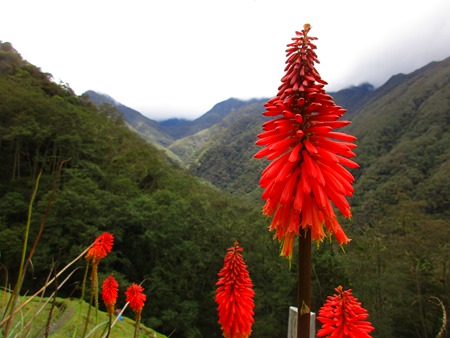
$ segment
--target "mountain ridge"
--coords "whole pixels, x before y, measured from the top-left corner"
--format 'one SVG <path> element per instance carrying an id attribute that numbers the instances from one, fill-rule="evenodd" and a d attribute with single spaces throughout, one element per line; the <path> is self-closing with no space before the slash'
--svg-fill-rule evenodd
<path id="1" fill-rule="evenodd" d="M 263 104 L 270 98 L 254 98 L 247 100 L 242 100 L 232 97 L 228 99 L 217 103 L 209 110 L 194 120 L 175 118 L 159 121 L 155 121 L 147 117 L 141 113 L 117 101 L 109 95 L 100 93 L 93 90 L 89 90 L 84 93 L 92 102 L 98 106 L 102 104 L 108 104 L 116 107 L 123 115 L 125 121 L 131 128 L 148 141 L 161 149 L 166 150 L 171 157 L 175 157 L 182 163 L 187 161 L 186 166 L 191 165 L 190 156 L 182 155 L 186 152 L 180 148 L 184 140 L 192 137 L 198 140 L 208 138 L 205 134 L 212 135 L 206 130 L 222 122 L 227 117 L 240 109 L 250 105 L 259 104 L 261 112 L 264 110 Z M 373 86 L 367 82 L 361 85 L 346 88 L 336 93 L 336 103 L 343 106 L 349 105 L 349 110 L 354 110 L 355 107 L 364 102 L 373 90 Z M 206 142 L 200 142 L 201 145 Z"/>
<path id="2" fill-rule="evenodd" d="M 402 148 L 404 140 L 399 138 L 400 135 L 412 135 L 416 138 L 426 137 L 426 126 L 430 123 L 436 130 L 432 132 L 436 140 L 440 140 L 439 146 L 443 147 L 440 133 L 447 136 L 449 119 L 445 95 L 450 79 L 449 71 L 450 65 L 450 57 L 440 62 L 434 62 L 411 73 L 395 75 L 383 85 L 374 90 L 369 89 L 359 97 L 359 106 L 355 105 L 342 117 L 353 122 L 344 129 L 358 136 L 357 161 L 362 163 L 363 168 L 355 171 L 357 179 L 365 168 L 367 161 L 373 161 L 373 155 L 378 157 L 395 150 L 393 146 Z M 242 125 L 237 118 L 234 126 L 229 129 L 216 127 L 220 132 L 214 133 L 216 140 L 221 138 L 222 142 L 203 142 L 202 148 L 196 151 L 197 156 L 193 155 L 189 158 L 189 170 L 199 176 L 228 191 L 258 194 L 259 190 L 250 188 L 257 185 L 258 175 L 264 168 L 264 161 L 255 161 L 252 157 L 259 149 L 254 143 L 259 132 L 263 120 L 262 113 L 264 108 L 262 101 L 260 106 L 252 106 L 253 112 L 242 115 Z M 436 157 L 435 151 L 428 151 L 417 145 L 414 150 L 422 149 L 423 153 L 433 153 Z M 339 99 L 339 104 L 346 108 L 345 97 Z M 441 156 L 448 154 L 442 147 Z M 413 167 L 421 160 L 408 164 Z M 239 110 L 230 115 L 241 114 Z M 239 152 L 244 152 L 245 156 L 239 156 Z M 396 159 L 390 158 L 394 164 Z M 188 137 L 184 142 L 189 143 Z M 413 136 L 406 136 L 413 140 Z M 237 136 L 236 131 L 241 131 Z"/>

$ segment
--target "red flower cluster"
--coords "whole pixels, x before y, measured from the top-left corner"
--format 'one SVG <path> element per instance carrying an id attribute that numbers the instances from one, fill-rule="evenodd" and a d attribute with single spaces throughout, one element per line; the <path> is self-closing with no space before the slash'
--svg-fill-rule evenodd
<path id="1" fill-rule="evenodd" d="M 127 289 L 125 293 L 126 297 L 126 301 L 129 302 L 130 306 L 134 311 L 136 314 L 140 314 L 146 300 L 146 295 L 143 293 L 144 289 L 143 287 L 135 283 L 132 283 Z"/>
<path id="2" fill-rule="evenodd" d="M 104 302 L 108 312 L 108 314 L 112 315 L 114 311 L 114 309 L 118 295 L 118 283 L 112 275 L 107 277 L 104 281 L 102 285 L 102 296 L 103 302 Z"/>
<path id="3" fill-rule="evenodd" d="M 336 338 L 370 338 L 369 333 L 374 330 L 370 322 L 364 320 L 369 316 L 366 310 L 361 307 L 361 303 L 352 295 L 351 289 L 344 291 L 341 285 L 335 289 L 338 293 L 328 297 L 328 299 L 324 306 L 320 310 L 317 318 L 322 324 L 322 328 L 318 331 L 317 336 L 322 337 L 326 336 Z"/>
<path id="4" fill-rule="evenodd" d="M 243 250 L 236 241 L 233 247 L 229 248 L 226 256 L 224 260 L 224 266 L 218 274 L 220 278 L 216 284 L 218 287 L 216 294 L 215 300 L 218 304 L 218 309 L 219 321 L 225 338 L 248 338 L 252 331 L 254 310 L 254 294 L 253 285 L 242 256 Z"/>
<path id="5" fill-rule="evenodd" d="M 258 135 L 257 145 L 265 147 L 255 154 L 256 158 L 266 158 L 272 161 L 261 174 L 260 185 L 264 190 L 262 198 L 266 200 L 262 213 L 273 217 L 270 228 L 282 243 L 282 255 L 291 257 L 295 236 L 299 234 L 300 227 L 311 230 L 312 240 L 322 241 L 325 236 L 335 235 L 340 245 L 350 242 L 337 220 L 332 203 L 338 208 L 345 217 L 351 217 L 350 206 L 345 196 L 352 196 L 354 178 L 345 167 L 357 168 L 358 164 L 348 159 L 355 156 L 353 149 L 357 146 L 353 143 L 356 137 L 332 130 L 349 125 L 349 121 L 340 120 L 346 110 L 335 104 L 331 96 L 327 94 L 323 88 L 326 82 L 322 80 L 314 66 L 318 60 L 314 51 L 316 47 L 311 41 L 317 39 L 307 35 L 311 27 L 307 23 L 301 32 L 297 32 L 293 42 L 288 44 L 286 74 L 283 78 L 277 95 L 265 104 L 266 110 L 262 115 L 275 117 L 263 124 L 263 132 Z M 326 226 L 326 234 L 322 226 Z"/>
<path id="6" fill-rule="evenodd" d="M 114 236 L 108 232 L 104 232 L 104 233 L 96 238 L 92 246 L 88 251 L 86 258 L 92 260 L 93 266 L 97 263 L 107 255 L 112 249 L 113 244 L 114 240 Z"/>

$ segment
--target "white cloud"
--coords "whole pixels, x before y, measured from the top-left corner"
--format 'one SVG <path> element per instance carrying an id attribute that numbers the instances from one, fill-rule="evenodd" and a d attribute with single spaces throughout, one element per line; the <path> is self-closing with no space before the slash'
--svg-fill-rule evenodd
<path id="1" fill-rule="evenodd" d="M 328 89 L 333 91 L 366 81 L 379 85 L 396 73 L 412 71 L 430 62 L 450 56 L 450 29 L 448 21 L 450 2 L 446 0 L 410 1 L 399 0 L 370 2 L 354 0 L 293 1 L 245 0 L 100 1 L 43 1 L 23 0 L 3 4 L 0 26 L 0 40 L 11 42 L 24 58 L 70 85 L 79 94 L 89 89 L 107 93 L 115 99 L 156 119 L 175 116 L 194 118 L 206 112 L 216 103 L 231 97 L 245 98 L 274 96 L 283 74 L 286 45 L 306 21 L 312 24 L 311 35 L 319 37 L 317 51 L 321 64 L 316 67 L 329 84 Z"/>

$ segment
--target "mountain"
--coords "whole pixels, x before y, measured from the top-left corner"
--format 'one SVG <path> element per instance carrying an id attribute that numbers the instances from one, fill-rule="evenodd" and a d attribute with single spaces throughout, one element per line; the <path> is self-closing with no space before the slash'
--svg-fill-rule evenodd
<path id="1" fill-rule="evenodd" d="M 125 305 L 124 291 L 133 281 L 143 285 L 148 301 L 141 313 L 142 323 L 172 337 L 221 337 L 222 333 L 217 321 L 217 305 L 214 301 L 217 278 L 228 248 L 237 240 L 245 250 L 245 259 L 261 297 L 256 300 L 254 335 L 263 338 L 273 337 L 287 330 L 287 317 L 282 309 L 288 310 L 296 287 L 287 263 L 278 257 L 278 246 L 266 230 L 266 220 L 260 217 L 259 208 L 245 199 L 233 197 L 190 174 L 172 162 L 159 150 L 127 126 L 110 100 L 97 107 L 84 95 L 78 98 L 70 88 L 55 83 L 49 75 L 27 62 L 8 44 L 0 43 L 0 276 L 6 290 L 13 286 L 21 270 L 22 249 L 28 245 L 27 258 L 30 263 L 23 279 L 22 294 L 31 295 L 54 276 L 55 284 L 49 284 L 45 291 L 66 298 L 90 297 L 84 289 L 86 261 L 84 252 L 98 235 L 106 231 L 114 235 L 113 249 L 101 262 L 98 269 L 100 283 L 112 273 L 120 285 L 117 309 Z M 17 313 L 17 330 L 26 330 L 22 316 Z M 0 312 L 7 314 L 7 293 L 0 304 Z M 280 279 L 280 287 L 275 289 L 265 281 Z M 58 300 L 55 304 L 55 315 L 62 305 Z M 124 316 L 134 316 L 129 307 Z M 32 317 L 27 306 L 22 311 Z M 33 327 L 43 327 L 35 320 Z M 99 310 L 104 310 L 104 304 L 100 301 Z M 22 335 L 16 330 L 13 335 Z"/>
<path id="2" fill-rule="evenodd" d="M 435 332 L 445 329 L 445 309 L 450 307 L 450 260 L 450 162 L 450 58 L 437 62 L 433 62 L 409 74 L 397 74 L 377 89 L 363 88 L 354 102 L 352 90 L 331 94 L 346 108 L 345 100 L 351 108 L 345 118 L 351 118 L 352 124 L 342 129 L 357 137 L 356 160 L 361 168 L 352 171 L 356 179 L 354 195 L 351 199 L 353 217 L 349 220 L 342 220 L 343 227 L 352 240 L 346 248 L 342 263 L 352 277 L 345 284 L 359 292 L 359 298 L 364 300 L 375 328 L 373 337 L 403 337 L 436 336 Z M 269 161 L 253 159 L 253 155 L 261 148 L 255 146 L 256 135 L 262 131 L 262 103 L 244 107 L 230 114 L 218 125 L 209 142 L 204 142 L 191 159 L 189 170 L 196 175 L 237 196 L 243 195 L 261 203 L 261 189 L 257 187 L 260 176 Z M 333 279 L 333 274 L 326 275 L 328 270 L 313 270 L 319 274 L 324 274 Z M 234 119 L 232 123 L 226 124 L 226 120 L 238 115 L 243 117 Z M 189 142 L 195 135 L 182 140 L 185 144 L 196 145 Z M 439 300 L 433 306 L 430 299 Z M 315 293 L 322 288 L 318 284 Z M 325 263 L 321 261 L 314 269 Z"/>
<path id="3" fill-rule="evenodd" d="M 264 100 L 253 99 L 247 101 L 231 98 L 216 104 L 207 112 L 193 121 L 184 119 L 173 118 L 159 122 L 150 119 L 133 109 L 117 101 L 113 98 L 106 94 L 98 93 L 92 90 L 89 90 L 82 94 L 99 107 L 105 104 L 115 107 L 122 114 L 127 125 L 146 140 L 160 149 L 165 150 L 168 156 L 183 166 L 188 167 L 195 156 L 196 152 L 191 149 L 200 149 L 205 143 L 209 142 L 211 136 L 223 127 L 218 127 L 228 115 L 242 107 L 245 107 Z"/>
<path id="4" fill-rule="evenodd" d="M 170 141 L 165 151 L 177 151 L 189 165 L 189 171 L 176 165 L 161 151 L 140 135 L 118 115 L 117 102 L 95 106 L 86 94 L 78 98 L 68 86 L 56 84 L 49 75 L 27 62 L 8 44 L 0 42 L 0 243 L 2 273 L 12 285 L 18 273 L 17 263 L 22 255 L 24 227 L 30 225 L 30 242 L 43 227 L 42 237 L 32 259 L 32 272 L 25 276 L 23 292 L 29 294 L 83 251 L 100 232 L 108 231 L 114 234 L 114 250 L 101 262 L 99 279 L 113 272 L 122 289 L 131 282 L 142 282 L 150 302 L 142 311 L 142 323 L 172 337 L 221 337 L 214 300 L 215 284 L 227 248 L 237 240 L 245 248 L 244 257 L 255 288 L 255 311 L 254 336 L 261 338 L 286 336 L 288 308 L 295 303 L 297 290 L 296 273 L 298 268 L 295 257 L 291 265 L 279 257 L 279 244 L 267 230 L 268 222 L 260 213 L 261 198 L 257 182 L 267 161 L 254 159 L 256 136 L 267 118 L 262 115 L 264 100 L 257 100 L 234 109 L 233 103 L 196 131 L 174 139 L 157 125 L 151 125 Z M 449 151 L 450 59 L 425 66 L 410 74 L 398 74 L 378 89 L 354 87 L 342 95 L 343 107 L 350 98 L 355 105 L 348 111 L 353 123 L 344 130 L 358 136 L 357 161 L 361 168 L 352 171 L 356 178 L 354 195 L 351 199 L 353 218 L 339 220 L 352 241 L 343 248 L 330 241 L 319 242 L 313 249 L 312 310 L 316 312 L 338 285 L 350 288 L 369 312 L 369 319 L 375 328 L 373 336 L 386 338 L 435 337 L 445 333 L 450 291 Z M 81 292 L 77 282 L 83 280 L 85 261 L 73 268 L 72 282 L 57 287 L 59 296 L 78 298 Z M 187 121 L 171 121 L 166 124 L 187 124 Z M 38 192 L 32 194 L 38 182 Z"/>
<path id="5" fill-rule="evenodd" d="M 448 177 L 450 162 L 450 133 L 449 129 L 450 115 L 450 57 L 440 62 L 434 62 L 409 74 L 401 74 L 394 76 L 374 92 L 371 100 L 357 111 L 348 130 L 358 137 L 357 157 L 361 167 L 355 174 L 357 178 L 355 203 L 364 206 L 369 214 L 374 205 L 369 205 L 368 195 L 375 195 L 395 205 L 405 198 L 424 203 L 427 212 L 441 214 L 450 218 L 450 181 Z"/>
<path id="6" fill-rule="evenodd" d="M 264 110 L 264 104 L 269 99 L 265 98 L 246 100 L 241 100 L 234 98 L 230 98 L 215 105 L 207 112 L 195 120 L 178 119 L 174 118 L 158 122 L 152 120 L 112 98 L 106 94 L 101 94 L 90 90 L 84 93 L 92 102 L 98 106 L 106 103 L 115 107 L 120 111 L 129 127 L 134 130 L 145 139 L 159 148 L 164 149 L 171 158 L 175 159 L 183 166 L 190 168 L 198 165 L 199 156 L 204 153 L 210 142 L 215 143 L 224 130 L 239 122 L 240 118 L 248 120 Z M 338 104 L 347 108 L 350 115 L 360 105 L 368 99 L 373 91 L 373 85 L 366 83 L 359 86 L 353 86 L 332 94 Z M 236 130 L 243 130 L 239 126 Z"/>
<path id="7" fill-rule="evenodd" d="M 344 117 L 353 121 L 348 130 L 358 137 L 357 159 L 363 167 L 355 173 L 357 177 L 364 174 L 370 167 L 391 166 L 399 163 L 391 156 L 398 156 L 406 147 L 413 153 L 422 152 L 422 156 L 418 158 L 411 156 L 405 160 L 404 166 L 417 167 L 418 162 L 426 167 L 425 158 L 429 159 L 433 165 L 444 165 L 449 157 L 447 147 L 443 146 L 448 140 L 448 100 L 446 96 L 450 92 L 448 80 L 449 76 L 449 58 L 443 61 L 432 63 L 408 75 L 401 74 L 394 76 L 382 86 L 375 90 L 370 84 L 350 88 L 334 93 L 330 93 L 343 108 L 352 107 Z M 261 114 L 264 110 L 263 101 L 234 111 L 228 116 L 234 123 L 230 126 L 226 119 L 215 127 L 214 138 L 210 142 L 206 142 L 196 151 L 197 155 L 189 160 L 196 165 L 189 168 L 192 172 L 211 181 L 213 184 L 231 191 L 246 192 L 254 190 L 255 182 L 265 164 L 251 158 L 259 149 L 255 144 L 256 136 L 262 129 L 255 130 L 257 125 L 260 129 Z M 198 134 L 178 141 L 193 146 Z M 239 120 L 238 116 L 242 116 L 242 121 Z"/>
<path id="8" fill-rule="evenodd" d="M 251 100 L 245 101 L 233 98 L 230 98 L 226 100 L 216 104 L 207 112 L 198 118 L 192 121 L 176 119 L 171 119 L 160 123 L 162 130 L 176 140 L 185 137 L 192 135 L 209 128 L 222 121 L 230 113 L 244 106 L 251 104 L 257 100 Z"/>
<path id="9" fill-rule="evenodd" d="M 345 129 L 358 137 L 357 159 L 362 168 L 354 171 L 357 182 L 353 204 L 365 211 L 360 214 L 372 213 L 375 204 L 366 196 L 390 196 L 389 202 L 399 203 L 400 196 L 406 195 L 409 199 L 425 203 L 427 211 L 442 213 L 449 209 L 449 186 L 443 180 L 447 175 L 449 163 L 448 134 L 449 58 L 438 62 L 433 62 L 409 74 L 398 74 L 393 76 L 383 85 L 376 89 L 368 83 L 331 93 L 336 102 L 348 110 L 344 117 L 353 123 Z M 265 98 L 248 102 L 230 99 L 216 105 L 212 110 L 196 120 L 186 122 L 178 121 L 185 129 L 165 148 L 178 158 L 190 172 L 231 193 L 249 195 L 255 197 L 261 194 L 257 185 L 259 175 L 267 163 L 253 159 L 253 154 L 259 150 L 254 143 L 262 125 Z"/>
<path id="10" fill-rule="evenodd" d="M 369 83 L 363 83 L 363 84 L 343 89 L 337 92 L 331 92 L 329 93 L 333 98 L 337 105 L 347 108 L 346 119 L 351 119 L 355 112 L 367 102 L 372 96 L 375 90 L 374 86 Z"/>
<path id="11" fill-rule="evenodd" d="M 266 99 L 262 99 L 260 100 L 254 100 L 238 109 L 229 111 L 219 122 L 208 128 L 206 128 L 196 133 L 177 140 L 172 144 L 168 148 L 180 158 L 184 161 L 183 162 L 187 168 L 192 168 L 193 166 L 197 166 L 203 155 L 211 147 L 222 145 L 229 140 L 224 140 L 222 136 L 228 131 L 233 130 L 237 123 L 239 125 L 239 129 L 234 129 L 235 132 L 242 130 L 242 124 L 247 127 L 246 132 L 254 121 L 261 121 L 260 114 L 255 114 L 262 106 Z"/>
<path id="12" fill-rule="evenodd" d="M 88 90 L 82 94 L 88 97 L 95 105 L 100 106 L 106 104 L 114 107 L 123 114 L 123 117 L 129 127 L 154 145 L 161 149 L 163 149 L 172 143 L 173 139 L 162 130 L 159 123 L 146 117 L 139 112 L 117 101 L 113 98 L 106 94 L 99 93 L 92 90 Z"/>
<path id="13" fill-rule="evenodd" d="M 260 193 L 258 186 L 259 174 L 264 168 L 266 162 L 253 159 L 253 155 L 259 150 L 255 143 L 257 134 L 261 132 L 261 124 L 268 119 L 261 115 L 268 98 L 255 100 L 242 108 L 232 111 L 213 127 L 176 141 L 168 148 L 182 158 L 190 172 L 211 182 L 215 185 L 232 193 L 256 196 Z M 335 99 L 336 103 L 346 108 L 350 106 L 347 113 L 353 115 L 358 108 L 371 98 L 374 93 L 374 87 L 368 83 L 363 85 L 350 87 L 335 93 L 330 93 Z"/>

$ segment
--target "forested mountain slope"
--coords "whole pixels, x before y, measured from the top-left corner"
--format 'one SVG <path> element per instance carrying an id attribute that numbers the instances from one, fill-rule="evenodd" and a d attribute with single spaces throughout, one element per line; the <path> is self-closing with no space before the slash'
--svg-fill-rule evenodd
<path id="1" fill-rule="evenodd" d="M 240 108 L 258 101 L 255 99 L 246 101 L 233 98 L 230 98 L 216 104 L 207 112 L 193 121 L 185 120 L 174 120 L 162 121 L 160 124 L 164 131 L 165 132 L 176 140 L 190 136 L 214 126 L 222 121 L 230 113 Z"/>
<path id="2" fill-rule="evenodd" d="M 403 337 L 424 336 L 439 325 L 439 306 L 432 302 L 435 296 L 448 306 L 450 291 L 449 287 L 450 195 L 450 58 L 439 62 L 434 62 L 410 74 L 395 75 L 384 85 L 369 93 L 359 101 L 362 106 L 354 105 L 349 117 L 353 122 L 346 130 L 357 137 L 356 160 L 361 167 L 353 172 L 356 178 L 355 195 L 351 200 L 354 218 L 346 223 L 353 241 L 346 250 L 348 261 L 352 262 L 347 272 L 354 277 L 349 281 L 369 303 L 378 325 L 378 337 Z M 260 174 L 269 162 L 252 158 L 259 149 L 254 143 L 261 128 L 263 106 L 253 106 L 253 114 L 245 114 L 242 120 L 236 119 L 231 127 L 222 129 L 211 142 L 204 145 L 190 168 L 191 172 L 236 195 L 246 195 L 255 200 L 260 198 L 262 192 L 256 187 Z M 398 321 L 404 321 L 405 316 L 417 319 L 409 321 L 409 326 L 401 327 Z"/>
<path id="3" fill-rule="evenodd" d="M 363 167 L 354 173 L 358 177 L 365 174 L 369 167 L 395 166 L 399 163 L 391 158 L 400 152 L 403 163 L 403 169 L 416 168 L 422 163 L 432 175 L 420 176 L 416 179 L 431 179 L 435 171 L 442 172 L 449 158 L 448 148 L 449 94 L 449 59 L 433 63 L 409 75 L 396 75 L 385 84 L 376 90 L 368 89 L 354 101 L 351 95 L 344 96 L 346 90 L 335 93 L 337 103 L 346 108 L 345 103 L 349 103 L 353 108 L 350 114 L 343 117 L 352 119 L 352 124 L 346 128 L 358 137 L 357 160 Z M 261 130 L 260 124 L 264 119 L 260 114 L 265 110 L 262 103 L 244 107 L 245 111 L 237 110 L 229 115 L 236 116 L 226 128 L 218 128 L 211 143 L 205 143 L 193 161 L 190 170 L 198 176 L 206 178 L 214 184 L 231 191 L 249 192 L 255 189 L 255 181 L 266 164 L 254 160 L 251 156 L 259 150 L 255 144 L 256 136 Z M 413 185 L 414 196 L 419 197 L 422 187 Z M 428 200 L 439 201 L 439 196 L 429 196 Z M 406 171 L 396 170 L 400 175 L 409 173 Z M 424 154 L 415 157 L 413 154 L 420 151 Z M 441 198 L 448 201 L 449 197 L 441 194 Z M 442 210 L 448 210 L 448 205 L 442 205 Z M 389 179 L 390 175 L 383 174 L 382 177 Z M 213 173 L 220 173 L 214 180 Z M 230 176 L 225 173 L 240 173 Z M 379 158 L 386 155 L 389 160 Z M 239 181 L 239 187 L 233 184 Z"/>
<path id="4" fill-rule="evenodd" d="M 266 230 L 267 222 L 260 215 L 259 208 L 244 200 L 235 198 L 201 182 L 193 176 L 173 165 L 164 154 L 128 128 L 116 110 L 106 106 L 98 108 L 84 97 L 77 97 L 70 88 L 54 83 L 49 75 L 22 59 L 9 43 L 0 43 L 0 261 L 0 282 L 9 284 L 14 282 L 18 267 L 31 192 L 38 176 L 42 172 L 32 215 L 30 241 L 34 240 L 41 223 L 45 219 L 43 233 L 32 261 L 33 271 L 28 272 L 22 292 L 30 293 L 41 287 L 53 266 L 58 270 L 82 252 L 104 230 L 115 235 L 113 251 L 100 264 L 100 282 L 112 272 L 121 285 L 118 306 L 124 305 L 123 290 L 132 282 L 143 283 L 148 301 L 142 312 L 142 321 L 150 327 L 173 337 L 221 337 L 214 298 L 215 286 L 227 250 L 237 239 L 245 250 L 244 255 L 258 295 L 254 332 L 261 337 L 271 337 L 287 329 L 287 312 L 295 297 L 295 271 L 289 270 L 286 262 L 278 257 L 278 247 Z M 85 263 L 81 262 L 67 286 L 58 291 L 59 296 L 79 297 Z M 47 218 L 44 217 L 59 168 L 61 175 Z M 132 312 L 127 310 L 126 316 L 133 317 Z"/>
<path id="5" fill-rule="evenodd" d="M 382 205 L 394 205 L 405 199 L 422 203 L 427 213 L 450 218 L 450 182 L 449 178 L 450 160 L 450 133 L 449 129 L 450 115 L 450 57 L 440 62 L 434 62 L 419 70 L 407 75 L 397 75 L 376 91 L 376 96 L 355 115 L 347 130 L 358 137 L 358 161 L 362 167 L 356 172 L 357 182 L 354 203 L 361 206 L 369 213 L 375 206 L 369 202 L 376 196 L 379 201 L 384 199 Z"/>
<path id="6" fill-rule="evenodd" d="M 217 147 L 221 148 L 231 144 L 232 140 L 222 138 L 228 132 L 235 133 L 246 132 L 263 119 L 255 113 L 263 104 L 264 100 L 255 100 L 255 103 L 245 105 L 241 108 L 230 112 L 219 122 L 210 127 L 192 135 L 177 140 L 172 144 L 168 148 L 182 159 L 184 164 L 187 168 L 194 166 L 198 163 L 199 158 L 212 147 Z M 221 157 L 226 160 L 226 156 L 224 153 Z M 221 163 L 217 163 L 217 167 L 221 167 Z M 233 129 L 239 124 L 239 129 Z M 221 181 L 220 177 L 217 181 Z M 226 181 L 226 178 L 221 180 Z"/>
<path id="7" fill-rule="evenodd" d="M 26 281 L 26 290 L 38 287 L 47 276 L 53 262 L 59 269 L 77 255 L 102 231 L 111 231 L 115 236 L 114 250 L 101 265 L 101 279 L 113 271 L 122 288 L 130 282 L 143 282 L 149 302 L 144 308 L 142 319 L 145 324 L 172 337 L 221 337 L 214 300 L 215 283 L 227 249 L 236 239 L 241 243 L 255 289 L 256 314 L 253 337 L 286 337 L 288 308 L 296 303 L 296 258 L 291 266 L 279 256 L 279 247 L 267 230 L 268 221 L 261 216 L 259 190 L 257 182 L 266 160 L 254 160 L 256 134 L 262 130 L 262 101 L 236 109 L 202 132 L 209 133 L 204 139 L 194 133 L 194 139 L 180 139 L 178 146 L 197 144 L 190 153 L 184 150 L 192 171 L 228 192 L 206 185 L 191 174 L 171 164 L 165 154 L 128 128 L 116 110 L 107 105 L 98 108 L 84 97 L 77 97 L 67 86 L 55 84 L 50 76 L 22 59 L 9 43 L 0 46 L 0 243 L 1 261 L 0 280 L 4 281 L 6 268 L 10 279 L 17 275 L 16 263 L 19 258 L 30 193 L 40 169 L 43 173 L 33 211 L 32 235 L 36 234 L 44 215 L 57 172 L 61 166 L 61 177 L 40 243 L 33 259 L 33 272 Z M 441 304 L 448 310 L 450 289 L 448 195 L 449 60 L 444 60 L 407 75 L 397 76 L 360 101 L 365 107 L 354 111 L 349 131 L 359 137 L 356 160 L 362 165 L 356 172 L 356 193 L 352 199 L 354 218 L 342 223 L 352 242 L 343 249 L 327 242 L 314 249 L 313 286 L 313 311 L 317 311 L 338 284 L 351 289 L 368 310 L 374 327 L 373 337 L 435 337 L 441 326 L 443 315 Z M 60 291 L 61 295 L 80 296 L 75 282 L 83 279 L 81 270 L 73 276 L 75 284 Z"/>
<path id="8" fill-rule="evenodd" d="M 198 159 L 209 147 L 209 143 L 213 144 L 217 142 L 224 129 L 229 128 L 231 124 L 235 125 L 241 119 L 251 118 L 263 109 L 263 104 L 268 100 L 267 98 L 246 100 L 241 100 L 234 98 L 230 98 L 215 105 L 207 112 L 194 120 L 179 119 L 174 118 L 158 122 L 150 119 L 138 112 L 115 100 L 108 95 L 89 90 L 83 94 L 99 107 L 103 104 L 109 104 L 121 112 L 126 123 L 134 130 L 153 145 L 165 150 L 168 155 L 177 160 L 183 167 L 191 167 L 197 163 Z M 332 94 L 337 103 L 348 108 L 348 114 L 350 115 L 367 100 L 369 99 L 373 92 L 373 86 L 366 83 L 359 86 L 353 86 Z M 242 132 L 247 132 L 240 127 L 237 128 Z"/>
<path id="9" fill-rule="evenodd" d="M 347 131 L 358 137 L 357 160 L 361 167 L 353 172 L 356 179 L 354 197 L 350 199 L 353 207 L 353 219 L 345 222 L 354 241 L 346 249 L 346 260 L 341 262 L 349 278 L 347 283 L 357 289 L 373 314 L 377 329 L 373 336 L 384 337 L 413 337 L 426 336 L 438 330 L 443 311 L 434 300 L 438 299 L 448 308 L 450 292 L 449 288 L 450 194 L 450 138 L 448 129 L 450 118 L 450 58 L 439 62 L 434 62 L 410 74 L 397 74 L 376 90 L 368 84 L 332 93 L 337 103 L 349 109 L 344 118 L 353 120 Z M 169 148 L 184 160 L 190 172 L 237 196 L 246 196 L 260 204 L 261 193 L 258 184 L 259 177 L 268 162 L 252 158 L 259 149 L 254 143 L 265 119 L 262 115 L 265 99 L 230 112 L 210 128 L 175 141 Z M 323 260 L 315 268 L 320 269 Z"/>
<path id="10" fill-rule="evenodd" d="M 450 133 L 449 129 L 450 115 L 450 57 L 440 62 L 434 62 L 410 74 L 394 76 L 383 86 L 376 90 L 376 96 L 354 115 L 348 131 L 358 137 L 357 160 L 361 168 L 355 171 L 356 181 L 353 200 L 354 216 L 352 223 L 355 233 L 351 257 L 355 258 L 356 251 L 364 252 L 368 259 L 364 264 L 355 260 L 352 268 L 362 276 L 353 283 L 355 287 L 364 289 L 373 301 L 373 312 L 392 327 L 391 332 L 386 329 L 385 336 L 434 336 L 427 330 L 438 322 L 442 323 L 443 312 L 435 312 L 442 304 L 449 308 L 450 220 Z M 398 325 L 407 312 L 412 317 L 417 313 L 416 321 L 411 321 L 409 328 L 400 329 Z"/>
<path id="11" fill-rule="evenodd" d="M 117 109 L 121 113 L 123 114 L 123 118 L 129 127 L 148 140 L 152 144 L 158 147 L 165 148 L 173 142 L 173 138 L 162 129 L 159 123 L 146 117 L 139 112 L 115 100 L 111 97 L 105 94 L 98 93 L 94 91 L 90 90 L 83 93 L 83 97 L 87 97 L 91 101 L 98 107 L 105 105 L 109 105 Z"/>

